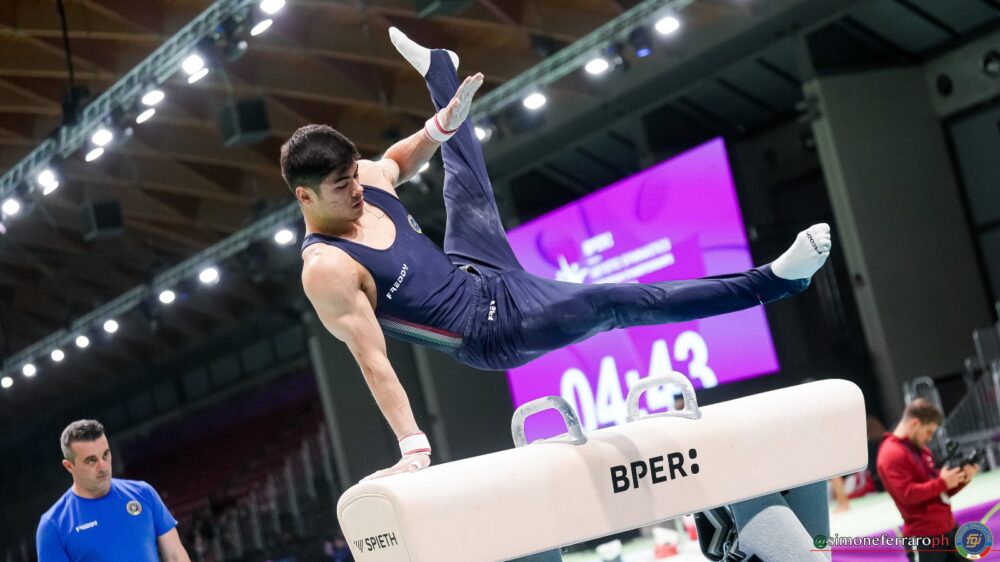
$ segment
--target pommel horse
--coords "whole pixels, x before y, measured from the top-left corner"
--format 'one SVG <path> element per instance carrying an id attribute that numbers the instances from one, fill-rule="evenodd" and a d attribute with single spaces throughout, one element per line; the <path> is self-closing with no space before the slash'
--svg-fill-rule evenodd
<path id="1" fill-rule="evenodd" d="M 642 380 L 627 394 L 628 423 L 584 434 L 574 410 L 559 397 L 545 397 L 523 405 L 515 412 L 511 426 L 516 448 L 433 466 L 421 471 L 363 482 L 348 489 L 338 501 L 338 517 L 357 562 L 493 562 L 513 559 L 669 519 L 859 471 L 867 465 L 864 400 L 859 387 L 845 380 L 826 380 L 772 391 L 700 408 L 689 379 L 677 372 Z M 567 434 L 527 444 L 524 432 L 525 418 L 544 409 L 556 409 L 566 422 Z M 638 399 L 644 391 L 665 384 L 681 387 L 685 409 L 642 416 Z"/>

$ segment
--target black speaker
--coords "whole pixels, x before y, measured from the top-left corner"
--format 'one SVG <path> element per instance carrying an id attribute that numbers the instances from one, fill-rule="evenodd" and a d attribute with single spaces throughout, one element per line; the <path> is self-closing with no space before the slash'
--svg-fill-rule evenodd
<path id="1" fill-rule="evenodd" d="M 418 17 L 423 18 L 432 16 L 451 15 L 463 9 L 467 6 L 472 3 L 472 0 L 415 0 L 415 6 Z"/>
<path id="2" fill-rule="evenodd" d="M 246 145 L 257 143 L 270 135 L 271 131 L 264 98 L 250 98 L 227 103 L 218 111 L 218 124 L 225 146 Z"/>
<path id="3" fill-rule="evenodd" d="M 82 233 L 84 241 L 114 237 L 120 235 L 124 230 L 123 217 L 119 201 L 113 200 L 85 201 L 81 209 L 82 227 Z"/>

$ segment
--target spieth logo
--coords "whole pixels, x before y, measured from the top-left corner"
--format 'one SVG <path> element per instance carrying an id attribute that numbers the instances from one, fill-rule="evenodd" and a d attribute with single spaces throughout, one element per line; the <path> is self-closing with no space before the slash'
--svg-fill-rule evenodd
<path id="1" fill-rule="evenodd" d="M 643 478 L 649 476 L 650 480 L 649 484 L 656 484 L 687 477 L 689 473 L 685 469 L 685 456 L 679 452 L 672 452 L 665 455 L 632 462 L 627 465 L 617 465 L 610 468 L 612 488 L 615 494 L 626 491 L 632 488 L 638 489 Z M 691 463 L 688 469 L 691 475 L 699 474 L 700 466 L 696 463 Z M 688 452 L 688 458 L 693 461 L 697 456 L 697 450 L 692 448 Z M 663 465 L 666 458 L 666 466 Z"/>
<path id="2" fill-rule="evenodd" d="M 355 540 L 353 542 L 359 552 L 370 552 L 398 546 L 398 542 L 394 533 L 390 532 L 361 539 Z"/>
<path id="3" fill-rule="evenodd" d="M 402 267 L 401 271 L 397 279 L 386 295 L 386 299 L 392 300 L 394 293 L 397 292 L 404 281 L 406 276 L 408 272 L 408 266 L 404 263 Z"/>

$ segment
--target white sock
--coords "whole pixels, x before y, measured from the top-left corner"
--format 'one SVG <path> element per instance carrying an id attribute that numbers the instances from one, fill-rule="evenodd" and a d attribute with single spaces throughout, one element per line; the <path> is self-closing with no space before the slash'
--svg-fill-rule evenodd
<path id="1" fill-rule="evenodd" d="M 410 39 L 396 27 L 389 27 L 390 40 L 402 56 L 424 77 L 429 70 L 431 59 L 431 49 L 426 48 L 416 43 Z M 459 64 L 459 58 L 457 54 L 451 51 L 446 51 L 451 59 L 454 66 L 457 71 Z"/>
<path id="2" fill-rule="evenodd" d="M 812 226 L 798 234 L 791 247 L 771 264 L 772 270 L 776 276 L 789 280 L 808 279 L 824 264 L 828 257 L 832 246 L 830 228 L 826 223 L 820 223 Z"/>

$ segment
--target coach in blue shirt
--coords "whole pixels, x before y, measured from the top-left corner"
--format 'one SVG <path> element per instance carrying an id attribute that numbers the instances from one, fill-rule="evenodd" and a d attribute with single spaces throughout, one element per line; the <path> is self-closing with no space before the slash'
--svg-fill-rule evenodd
<path id="1" fill-rule="evenodd" d="M 103 426 L 95 420 L 78 420 L 66 427 L 61 436 L 61 445 L 64 458 L 62 464 L 73 477 L 73 485 L 41 518 L 36 537 L 39 562 L 95 561 L 108 562 L 126 561 L 131 562 L 191 562 L 189 557 L 180 541 L 175 521 L 156 492 L 147 482 L 112 479 L 112 456 Z"/>

